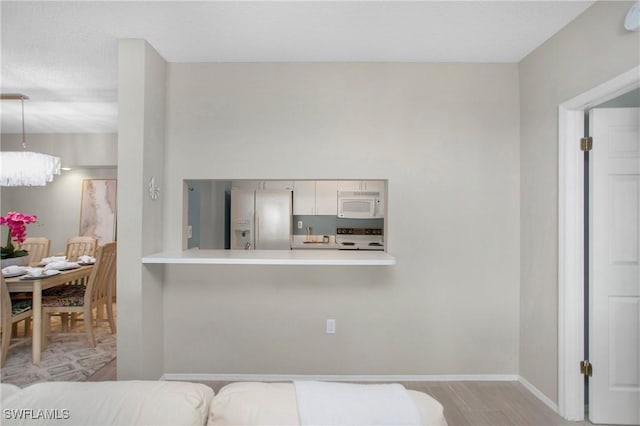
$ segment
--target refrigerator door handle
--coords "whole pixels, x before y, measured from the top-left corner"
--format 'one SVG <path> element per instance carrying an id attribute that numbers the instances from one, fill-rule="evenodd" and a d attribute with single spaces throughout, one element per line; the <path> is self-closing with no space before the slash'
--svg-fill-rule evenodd
<path id="1" fill-rule="evenodd" d="M 258 215 L 256 215 L 256 228 L 255 241 L 255 245 L 254 249 L 258 249 L 259 248 L 260 230 L 260 216 Z"/>

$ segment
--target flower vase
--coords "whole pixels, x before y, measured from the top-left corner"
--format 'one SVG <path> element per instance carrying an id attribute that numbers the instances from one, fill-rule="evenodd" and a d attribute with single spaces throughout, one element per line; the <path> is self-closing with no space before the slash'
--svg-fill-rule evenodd
<path id="1" fill-rule="evenodd" d="M 24 255 L 26 256 L 15 257 L 11 258 L 1 259 L 1 268 L 5 268 L 5 267 L 13 265 L 20 266 L 28 266 L 29 262 L 29 255 Z"/>

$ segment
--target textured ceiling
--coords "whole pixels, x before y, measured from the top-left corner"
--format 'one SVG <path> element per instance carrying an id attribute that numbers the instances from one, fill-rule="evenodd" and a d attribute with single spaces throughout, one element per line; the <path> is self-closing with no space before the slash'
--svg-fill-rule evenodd
<path id="1" fill-rule="evenodd" d="M 217 1 L 179 2 L 152 1 L 138 2 L 59 2 L 1 1 L 1 93 L 24 93 L 32 98 L 24 104 L 27 132 L 36 133 L 116 132 L 117 125 L 117 40 L 121 38 L 145 38 L 168 62 L 363 61 L 456 62 L 518 62 L 591 5 L 592 1 L 476 1 L 456 1 L 347 1 L 221 2 Z M 20 131 L 19 101 L 2 101 L 2 133 L 16 133 Z"/>

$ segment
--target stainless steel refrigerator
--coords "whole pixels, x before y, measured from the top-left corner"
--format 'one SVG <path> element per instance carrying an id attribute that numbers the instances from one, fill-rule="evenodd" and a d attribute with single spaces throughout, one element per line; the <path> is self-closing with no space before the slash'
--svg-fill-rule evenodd
<path id="1" fill-rule="evenodd" d="M 231 192 L 230 249 L 291 249 L 292 218 L 292 190 L 266 190 L 232 189 Z"/>

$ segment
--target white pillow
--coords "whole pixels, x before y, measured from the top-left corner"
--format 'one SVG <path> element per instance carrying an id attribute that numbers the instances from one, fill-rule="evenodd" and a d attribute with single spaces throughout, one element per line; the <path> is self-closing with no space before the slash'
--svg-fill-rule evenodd
<path id="1" fill-rule="evenodd" d="M 220 389 L 212 402 L 208 422 L 209 426 L 260 425 L 299 425 L 295 389 L 292 383 L 237 382 L 227 385 Z"/>

